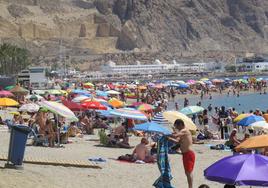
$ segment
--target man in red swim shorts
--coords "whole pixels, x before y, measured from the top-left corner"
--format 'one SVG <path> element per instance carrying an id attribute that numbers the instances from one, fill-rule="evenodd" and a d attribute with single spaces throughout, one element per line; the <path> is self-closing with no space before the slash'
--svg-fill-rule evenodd
<path id="1" fill-rule="evenodd" d="M 170 138 L 168 139 L 180 145 L 180 149 L 182 153 L 183 159 L 183 163 L 185 171 L 186 177 L 187 177 L 188 185 L 189 188 L 193 188 L 193 172 L 195 161 L 195 155 L 191 148 L 192 146 L 192 136 L 190 132 L 185 126 L 184 122 L 180 119 L 177 119 L 174 124 L 174 128 L 175 128 L 174 132 Z"/>

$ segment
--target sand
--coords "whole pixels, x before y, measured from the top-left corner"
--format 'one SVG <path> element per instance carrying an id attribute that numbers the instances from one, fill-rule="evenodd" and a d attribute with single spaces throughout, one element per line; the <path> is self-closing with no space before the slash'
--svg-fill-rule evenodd
<path id="1" fill-rule="evenodd" d="M 108 161 L 104 164 L 99 164 L 103 169 L 87 169 L 68 167 L 32 165 L 33 164 L 24 164 L 24 169 L 20 170 L 4 169 L 4 162 L 0 162 L 0 188 L 15 188 L 19 187 L 24 188 L 41 188 L 45 187 L 56 188 L 75 188 L 73 187 L 86 188 L 92 187 L 104 188 L 108 187 L 115 188 L 126 188 L 131 187 L 146 188 L 151 187 L 154 182 L 159 176 L 159 172 L 156 164 L 132 164 L 119 162 L 114 160 L 118 156 L 132 152 L 132 149 L 118 149 L 98 147 L 99 142 L 94 140 L 98 137 L 94 135 L 92 136 L 86 136 L 83 138 L 73 138 L 73 143 L 65 145 L 65 148 L 51 148 L 27 146 L 25 156 L 30 157 L 44 159 L 53 159 L 86 160 L 90 157 L 94 157 L 98 156 L 106 158 Z M 203 175 L 203 170 L 211 164 L 223 157 L 231 154 L 231 152 L 219 151 L 210 150 L 206 145 L 194 145 L 194 150 L 196 153 L 196 166 L 194 172 L 194 187 L 198 187 L 201 184 L 205 183 L 214 188 L 223 187 L 223 186 L 217 183 L 206 181 Z M 172 180 L 172 184 L 176 187 L 187 188 L 187 183 L 182 164 L 181 155 L 176 154 L 174 155 L 170 155 L 170 162 L 174 179 Z M 9 135 L 7 131 L 1 128 L 0 135 L 0 154 L 7 154 L 8 149 Z M 139 142 L 140 138 L 132 136 L 130 139 L 130 144 L 135 145 Z"/>

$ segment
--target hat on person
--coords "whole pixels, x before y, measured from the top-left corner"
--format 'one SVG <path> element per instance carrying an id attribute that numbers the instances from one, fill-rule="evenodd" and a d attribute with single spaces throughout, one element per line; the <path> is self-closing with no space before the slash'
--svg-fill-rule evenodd
<path id="1" fill-rule="evenodd" d="M 237 132 L 237 129 L 235 128 L 231 131 L 233 132 Z"/>

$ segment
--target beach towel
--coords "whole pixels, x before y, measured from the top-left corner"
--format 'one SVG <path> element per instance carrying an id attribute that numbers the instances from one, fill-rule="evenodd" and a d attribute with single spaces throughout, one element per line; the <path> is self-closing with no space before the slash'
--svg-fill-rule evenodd
<path id="1" fill-rule="evenodd" d="M 157 188 L 173 188 L 173 187 L 170 182 L 172 178 L 171 171 L 168 158 L 168 142 L 167 137 L 163 136 L 158 140 L 157 157 L 157 161 L 159 170 L 161 174 L 161 176 L 154 182 L 153 186 L 154 186 Z"/>

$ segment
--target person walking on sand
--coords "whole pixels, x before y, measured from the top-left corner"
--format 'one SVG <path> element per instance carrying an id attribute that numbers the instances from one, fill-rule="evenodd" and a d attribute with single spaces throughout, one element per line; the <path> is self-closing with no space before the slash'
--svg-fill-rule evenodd
<path id="1" fill-rule="evenodd" d="M 192 136 L 190 132 L 185 126 L 184 121 L 180 119 L 177 119 L 174 123 L 174 127 L 175 129 L 173 134 L 169 137 L 168 138 L 169 140 L 178 144 L 180 144 L 180 149 L 182 153 L 183 159 L 183 165 L 185 170 L 186 178 L 187 176 L 188 186 L 189 188 L 193 188 L 193 172 L 195 161 L 195 154 L 192 150 Z"/>

